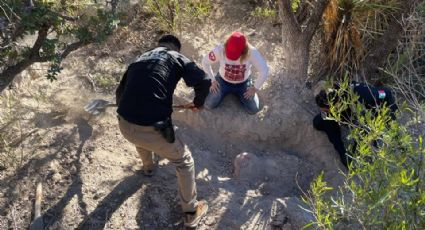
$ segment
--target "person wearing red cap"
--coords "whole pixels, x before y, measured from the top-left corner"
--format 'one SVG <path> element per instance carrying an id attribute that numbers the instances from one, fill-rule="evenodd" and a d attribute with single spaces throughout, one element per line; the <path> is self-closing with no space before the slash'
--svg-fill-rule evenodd
<path id="1" fill-rule="evenodd" d="M 202 64 L 204 70 L 212 81 L 210 89 L 210 93 L 207 98 L 205 103 L 205 107 L 212 109 L 216 108 L 228 93 L 233 94 L 237 96 L 242 104 L 249 114 L 256 114 L 260 109 L 258 96 L 256 92 L 259 90 L 268 77 L 268 67 L 264 59 L 258 50 L 249 44 L 243 33 L 237 31 L 232 33 L 224 44 L 219 44 L 203 58 Z M 253 66 L 259 72 L 259 76 L 253 83 L 251 67 Z M 215 75 L 212 69 L 211 64 L 219 62 L 219 72 Z"/>

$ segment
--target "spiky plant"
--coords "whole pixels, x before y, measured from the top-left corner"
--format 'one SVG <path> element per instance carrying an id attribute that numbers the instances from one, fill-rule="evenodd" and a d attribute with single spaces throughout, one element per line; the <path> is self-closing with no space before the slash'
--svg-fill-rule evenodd
<path id="1" fill-rule="evenodd" d="M 327 59 L 327 67 L 331 73 L 341 73 L 345 71 L 356 72 L 361 68 L 361 64 L 368 51 L 368 49 L 376 38 L 384 32 L 388 25 L 388 20 L 402 2 L 401 0 L 331 0 L 323 15 L 324 25 L 325 49 Z"/>

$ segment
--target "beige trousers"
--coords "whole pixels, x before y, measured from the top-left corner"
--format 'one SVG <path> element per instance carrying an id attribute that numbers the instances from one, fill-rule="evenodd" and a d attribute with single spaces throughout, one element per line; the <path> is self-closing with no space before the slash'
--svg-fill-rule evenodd
<path id="1" fill-rule="evenodd" d="M 176 141 L 173 143 L 168 143 L 161 135 L 158 131 L 154 130 L 154 126 L 142 126 L 130 123 L 121 117 L 118 117 L 120 131 L 127 140 L 135 145 L 138 152 L 142 160 L 144 167 L 153 167 L 153 153 L 167 159 L 176 166 L 176 172 L 178 183 L 179 196 L 183 212 L 192 212 L 196 211 L 197 201 L 197 194 L 195 180 L 195 175 L 194 162 L 191 153 L 185 150 L 183 145 L 180 140 L 176 137 Z"/>

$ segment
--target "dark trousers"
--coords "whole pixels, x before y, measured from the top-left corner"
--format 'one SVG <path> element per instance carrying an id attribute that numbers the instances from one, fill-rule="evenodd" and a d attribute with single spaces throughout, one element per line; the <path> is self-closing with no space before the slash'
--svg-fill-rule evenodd
<path id="1" fill-rule="evenodd" d="M 336 121 L 328 120 L 324 120 L 321 115 L 322 114 L 319 114 L 314 117 L 313 124 L 314 128 L 318 130 L 323 131 L 325 132 L 329 140 L 333 145 L 337 152 L 339 153 L 341 161 L 348 169 L 348 158 L 346 155 L 346 150 L 343 143 L 341 135 L 341 129 L 339 125 Z"/>

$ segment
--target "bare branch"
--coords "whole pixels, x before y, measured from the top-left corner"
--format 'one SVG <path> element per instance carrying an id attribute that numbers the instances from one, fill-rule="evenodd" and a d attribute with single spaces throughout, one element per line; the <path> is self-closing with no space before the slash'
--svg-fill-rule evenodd
<path id="1" fill-rule="evenodd" d="M 287 28 L 291 33 L 301 34 L 301 28 L 292 10 L 291 5 L 291 1 L 289 0 L 280 0 L 279 3 L 279 15 L 282 22 L 282 26 Z"/>
<path id="2" fill-rule="evenodd" d="M 308 7 L 310 4 L 304 0 L 303 2 L 302 0 L 296 12 L 296 16 L 297 20 L 301 25 L 306 23 L 305 22 L 307 21 L 309 13 L 309 7 Z"/>
<path id="3" fill-rule="evenodd" d="M 38 32 L 38 36 L 34 44 L 29 53 L 28 57 L 24 59 L 16 64 L 5 69 L 0 75 L 0 92 L 2 92 L 13 80 L 16 75 L 20 73 L 28 67 L 35 62 L 40 59 L 40 57 L 39 52 L 43 44 L 47 37 L 48 31 L 50 27 L 50 25 L 43 25 Z"/>
<path id="4" fill-rule="evenodd" d="M 317 28 L 322 20 L 321 19 L 324 11 L 329 2 L 329 0 L 314 0 L 314 1 L 311 6 L 312 7 L 312 11 L 307 23 L 306 26 L 305 32 L 307 40 L 310 41 L 315 33 Z"/>
<path id="5" fill-rule="evenodd" d="M 76 21 L 80 18 L 79 17 L 75 17 L 61 14 L 56 12 L 52 12 L 54 13 L 59 17 L 65 20 L 70 21 Z"/>
<path id="6" fill-rule="evenodd" d="M 38 36 L 30 52 L 29 59 L 31 59 L 39 55 L 39 52 L 43 44 L 46 39 L 48 34 L 48 30 L 50 29 L 50 25 L 45 24 L 45 25 L 42 26 L 38 32 Z"/>

